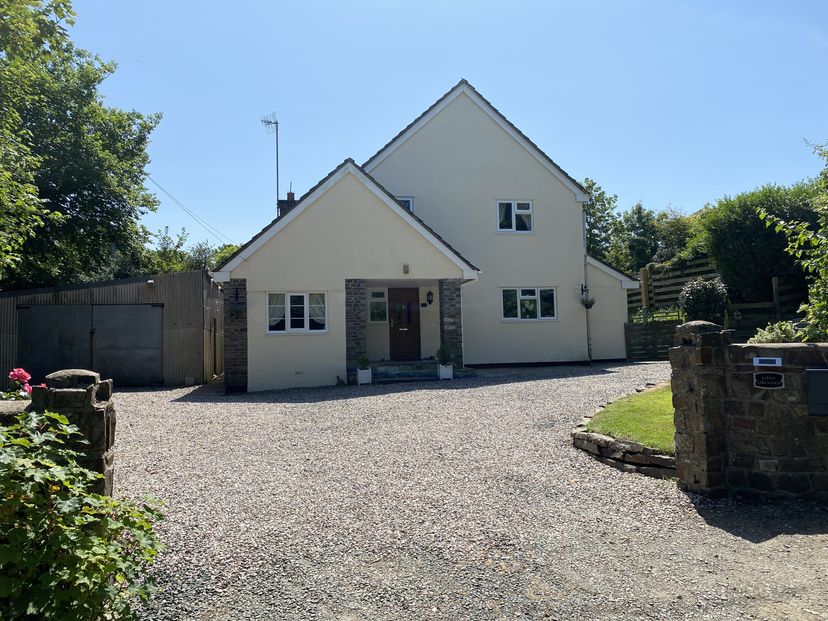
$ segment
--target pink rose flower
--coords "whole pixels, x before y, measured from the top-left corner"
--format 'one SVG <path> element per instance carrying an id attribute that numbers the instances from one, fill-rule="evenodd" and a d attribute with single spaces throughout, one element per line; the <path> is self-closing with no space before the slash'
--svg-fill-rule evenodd
<path id="1" fill-rule="evenodd" d="M 8 376 L 10 380 L 17 382 L 21 384 L 26 384 L 31 379 L 31 375 L 22 368 L 14 368 L 9 374 Z"/>
<path id="2" fill-rule="evenodd" d="M 23 390 L 29 395 L 31 395 L 32 391 L 32 387 L 28 383 L 24 383 L 23 386 Z"/>

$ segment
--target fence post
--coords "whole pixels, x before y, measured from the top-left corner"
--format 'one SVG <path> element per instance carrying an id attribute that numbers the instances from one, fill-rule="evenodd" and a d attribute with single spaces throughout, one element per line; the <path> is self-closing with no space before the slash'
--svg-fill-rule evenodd
<path id="1" fill-rule="evenodd" d="M 776 321 L 781 321 L 781 307 L 778 276 L 772 276 L 772 286 L 773 298 L 774 310 Z"/>
<path id="2" fill-rule="evenodd" d="M 646 309 L 650 309 L 650 277 L 648 267 L 646 266 L 640 269 L 640 287 L 642 302 L 642 307 Z"/>

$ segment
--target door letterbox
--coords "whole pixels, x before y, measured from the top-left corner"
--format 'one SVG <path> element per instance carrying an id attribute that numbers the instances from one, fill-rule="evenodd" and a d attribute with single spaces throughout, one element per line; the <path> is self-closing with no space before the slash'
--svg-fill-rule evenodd
<path id="1" fill-rule="evenodd" d="M 814 416 L 828 416 L 828 368 L 824 369 L 806 369 L 807 398 L 809 415 Z"/>

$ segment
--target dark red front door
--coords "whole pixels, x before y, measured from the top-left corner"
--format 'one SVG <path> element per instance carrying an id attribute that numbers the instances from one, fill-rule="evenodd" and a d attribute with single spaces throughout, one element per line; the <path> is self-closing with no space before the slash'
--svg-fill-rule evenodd
<path id="1" fill-rule="evenodd" d="M 419 290 L 415 288 L 388 288 L 390 358 L 394 360 L 420 360 L 420 317 Z"/>

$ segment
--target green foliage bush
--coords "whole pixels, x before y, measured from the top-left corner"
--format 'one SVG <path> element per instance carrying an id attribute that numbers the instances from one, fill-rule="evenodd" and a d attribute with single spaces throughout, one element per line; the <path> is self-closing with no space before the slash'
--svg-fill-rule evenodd
<path id="1" fill-rule="evenodd" d="M 452 363 L 451 351 L 449 347 L 446 343 L 441 343 L 441 344 L 436 353 L 436 357 L 440 365 L 448 365 Z"/>
<path id="2" fill-rule="evenodd" d="M 161 517 L 154 505 L 138 505 L 89 492 L 90 484 L 102 476 L 78 466 L 76 459 L 80 454 L 69 447 L 86 441 L 63 415 L 48 413 L 22 413 L 12 425 L 0 426 L 0 609 L 4 621 L 35 620 L 85 621 L 103 619 L 129 619 L 132 615 L 134 603 L 147 597 L 152 585 L 144 576 L 146 565 L 154 559 L 161 546 L 153 530 L 154 522 Z"/>
<path id="3" fill-rule="evenodd" d="M 814 149 L 816 154 L 823 159 L 825 165 L 815 184 L 817 191 L 811 204 L 817 217 L 814 222 L 791 220 L 786 220 L 764 209 L 757 209 L 760 218 L 765 221 L 766 226 L 783 235 L 787 241 L 786 252 L 808 273 L 808 301 L 800 307 L 800 311 L 805 313 L 805 326 L 802 331 L 803 339 L 809 341 L 828 341 L 828 145 L 815 145 Z"/>
<path id="4" fill-rule="evenodd" d="M 803 182 L 791 186 L 767 185 L 752 191 L 721 199 L 698 214 L 699 226 L 695 237 L 688 242 L 688 249 L 703 250 L 711 256 L 734 302 L 758 302 L 772 299 L 772 277 L 777 276 L 798 286 L 804 295 L 806 288 L 804 272 L 787 252 L 785 239 L 767 228 L 757 215 L 758 209 L 780 218 L 813 223 L 817 219 L 813 204 L 818 188 L 814 182 Z"/>
<path id="5" fill-rule="evenodd" d="M 756 334 L 747 341 L 750 344 L 777 343 L 788 343 L 799 342 L 803 339 L 792 322 L 786 321 L 781 321 L 774 323 L 769 323 L 765 328 L 761 328 L 757 330 Z"/>
<path id="6" fill-rule="evenodd" d="M 711 321 L 719 324 L 723 323 L 727 300 L 727 288 L 719 277 L 711 280 L 705 280 L 697 279 L 686 284 L 679 295 L 679 305 L 687 321 L 700 320 Z"/>

